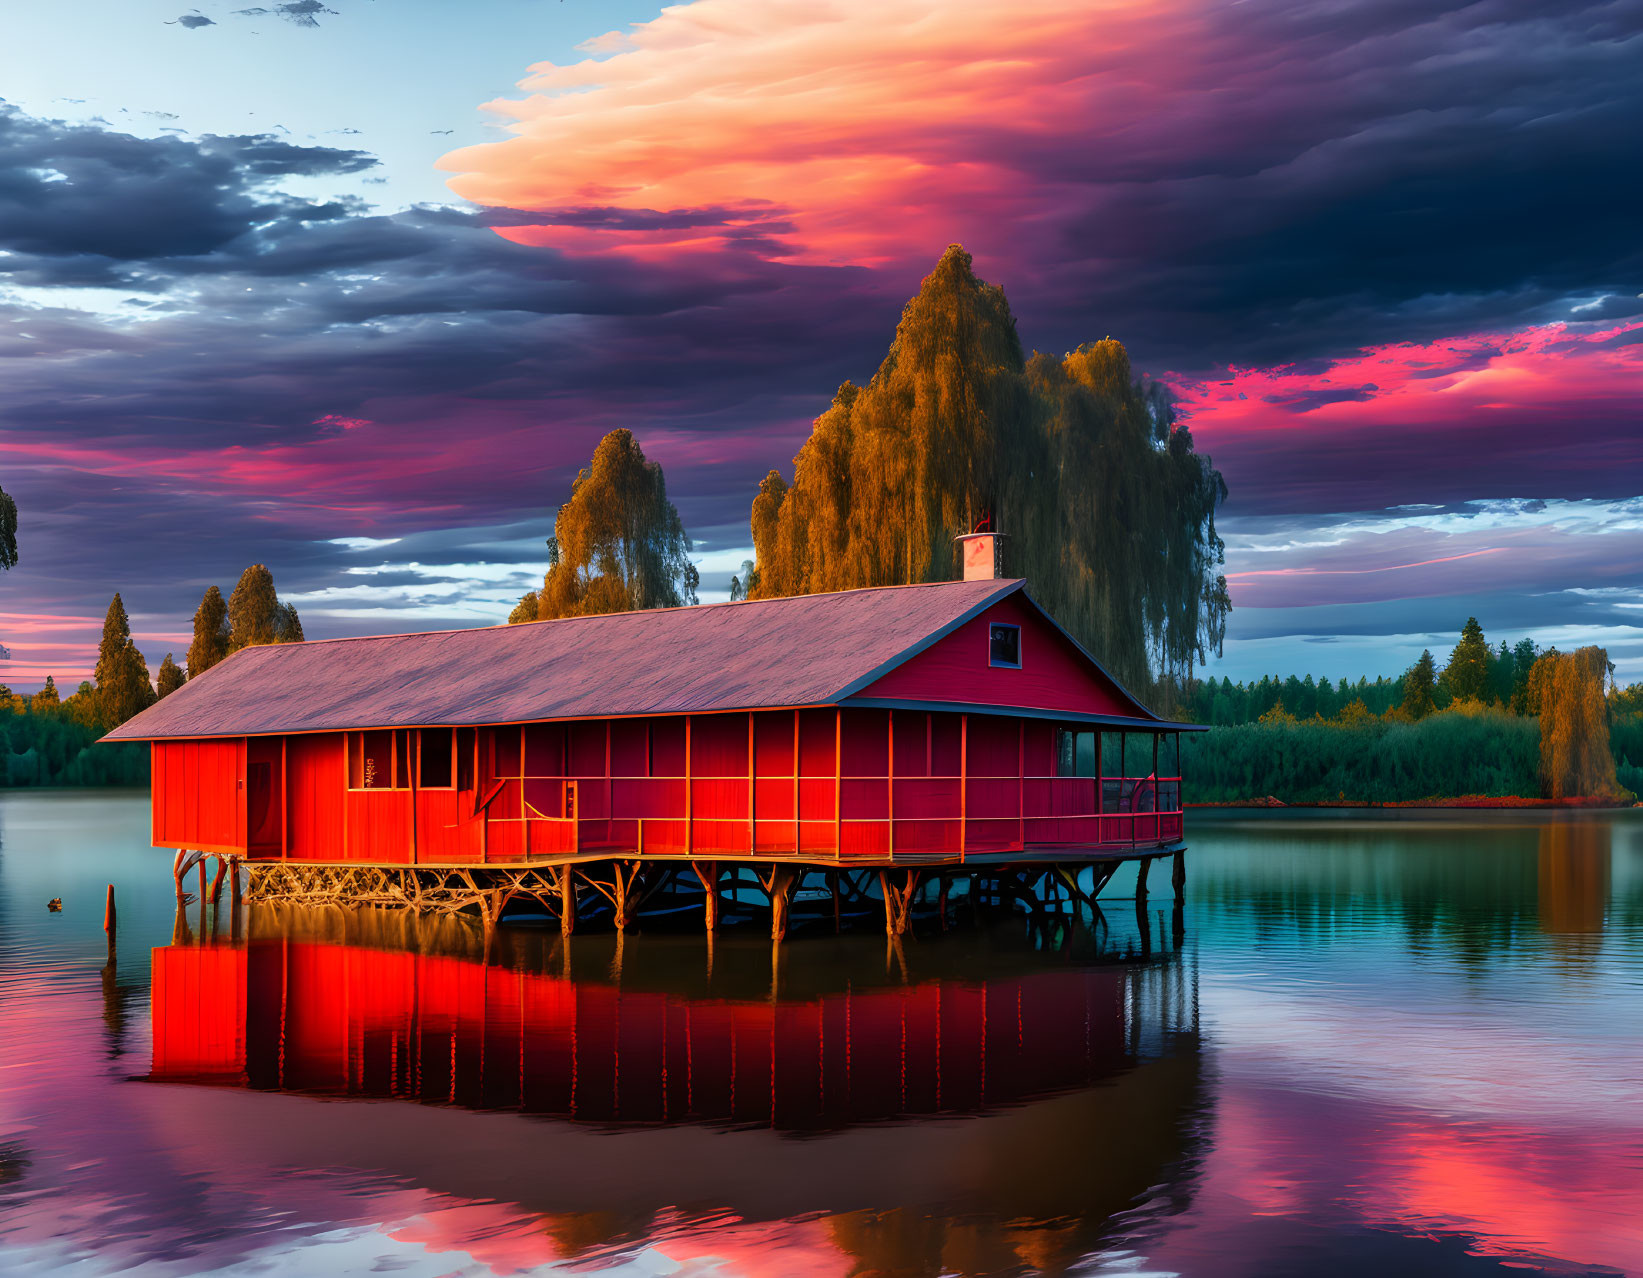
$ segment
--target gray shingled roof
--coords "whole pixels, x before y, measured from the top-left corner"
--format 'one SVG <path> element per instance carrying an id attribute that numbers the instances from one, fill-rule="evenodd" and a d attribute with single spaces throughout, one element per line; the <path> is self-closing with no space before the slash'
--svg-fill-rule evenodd
<path id="1" fill-rule="evenodd" d="M 492 724 L 551 719 L 649 715 L 833 704 L 1024 585 L 1019 579 L 928 584 L 567 619 L 499 627 L 256 647 L 242 650 L 107 735 L 111 741 L 232 736 L 376 727 Z"/>

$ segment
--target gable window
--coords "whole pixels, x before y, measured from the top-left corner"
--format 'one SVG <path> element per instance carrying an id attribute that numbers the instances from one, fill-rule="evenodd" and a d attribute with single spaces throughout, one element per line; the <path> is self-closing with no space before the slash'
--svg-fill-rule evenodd
<path id="1" fill-rule="evenodd" d="M 992 623 L 989 630 L 989 664 L 994 667 L 1020 669 L 1021 665 L 1020 627 L 1015 625 Z"/>

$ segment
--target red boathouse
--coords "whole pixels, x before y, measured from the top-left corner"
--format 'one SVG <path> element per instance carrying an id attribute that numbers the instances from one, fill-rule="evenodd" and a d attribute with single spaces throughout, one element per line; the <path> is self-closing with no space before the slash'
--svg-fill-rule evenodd
<path id="1" fill-rule="evenodd" d="M 1074 895 L 1094 894 L 1121 860 L 1174 855 L 1179 889 L 1183 829 L 1177 733 L 1193 726 L 1163 721 L 1138 702 L 1032 600 L 1021 580 L 982 579 L 577 618 L 480 629 L 245 648 L 108 735 L 151 742 L 153 844 L 248 864 L 254 894 L 300 897 L 312 891 L 449 908 L 456 892 L 491 918 L 512 894 L 535 897 L 572 925 L 579 885 L 604 895 L 624 925 L 643 898 L 646 871 L 669 862 L 692 864 L 707 891 L 710 926 L 721 867 L 751 864 L 785 929 L 785 906 L 804 870 L 848 871 L 877 873 L 892 931 L 903 930 L 914 893 L 934 875 L 1033 867 L 1060 876 Z"/>

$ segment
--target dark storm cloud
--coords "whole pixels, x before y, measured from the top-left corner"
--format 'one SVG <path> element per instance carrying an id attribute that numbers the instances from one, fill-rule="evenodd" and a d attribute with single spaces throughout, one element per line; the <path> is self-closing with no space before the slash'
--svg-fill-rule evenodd
<path id="1" fill-rule="evenodd" d="M 107 128 L 38 119 L 0 103 L 0 248 L 21 256 L 21 262 L 6 264 L 32 284 L 52 282 L 42 259 L 56 259 L 67 283 L 86 283 L 99 274 L 115 276 L 123 266 L 159 266 L 165 259 L 206 255 L 222 249 L 253 228 L 286 220 L 300 221 L 340 216 L 341 206 L 317 205 L 274 192 L 267 184 L 281 178 L 351 174 L 375 164 L 374 158 L 357 151 L 292 145 L 270 136 L 140 138 Z"/>

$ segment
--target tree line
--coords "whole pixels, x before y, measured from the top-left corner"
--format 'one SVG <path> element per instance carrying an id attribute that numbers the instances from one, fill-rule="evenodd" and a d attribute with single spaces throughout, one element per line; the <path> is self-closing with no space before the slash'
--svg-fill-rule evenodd
<path id="1" fill-rule="evenodd" d="M 297 609 L 279 600 L 269 568 L 257 563 L 246 569 L 226 602 L 217 586 L 208 587 L 193 618 L 193 638 L 182 667 L 167 652 L 154 678 L 134 641 L 122 595 L 116 591 L 105 617 L 93 680 L 83 681 L 73 693 L 63 698 L 52 675 L 32 697 L 22 697 L 0 683 L 0 786 L 141 784 L 148 779 L 148 752 L 142 744 L 98 743 L 99 738 L 239 649 L 269 643 L 301 642 L 304 637 Z"/>
<path id="2" fill-rule="evenodd" d="M 1643 683 L 1618 690 L 1606 651 L 1592 646 L 1565 653 L 1527 639 L 1491 648 L 1477 619 L 1469 617 L 1442 668 L 1428 649 L 1400 677 L 1350 680 L 1266 677 L 1246 684 L 1210 678 L 1197 684 L 1186 699 L 1188 714 L 1211 731 L 1193 735 L 1183 748 L 1183 767 L 1196 801 L 1225 802 L 1272 795 L 1288 802 L 1379 802 L 1465 796 L 1626 800 L 1643 788 Z"/>

